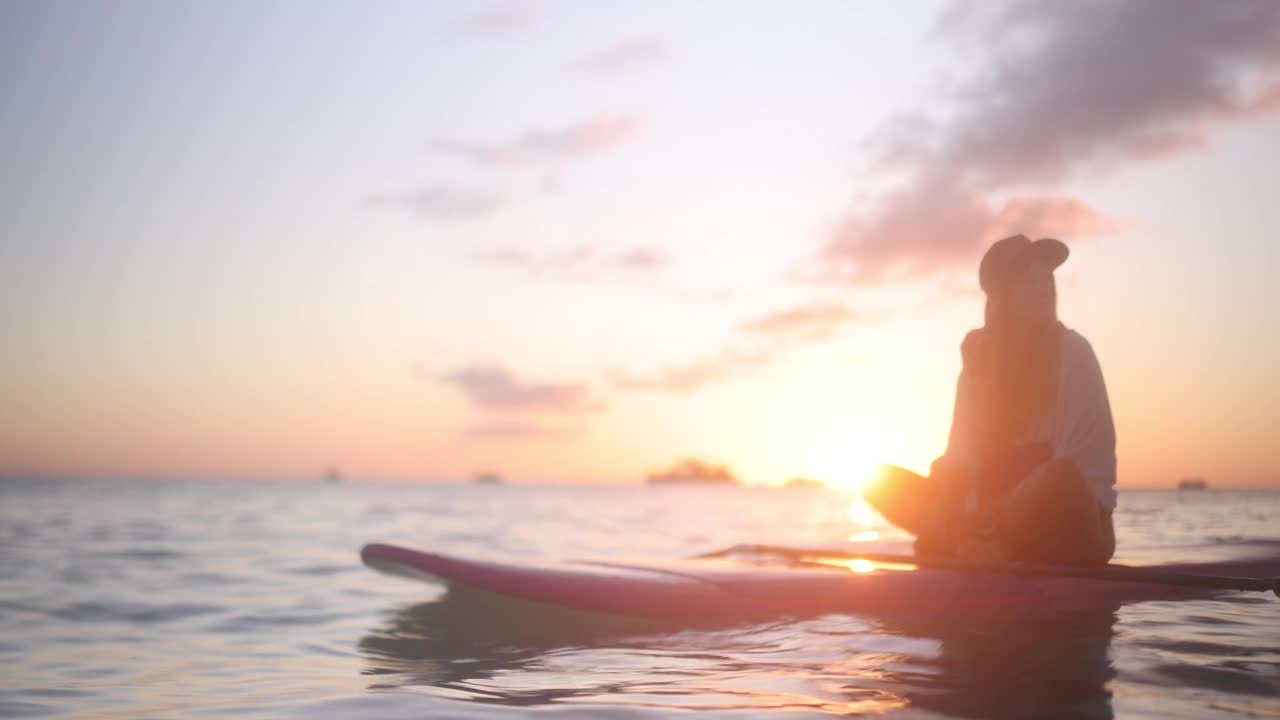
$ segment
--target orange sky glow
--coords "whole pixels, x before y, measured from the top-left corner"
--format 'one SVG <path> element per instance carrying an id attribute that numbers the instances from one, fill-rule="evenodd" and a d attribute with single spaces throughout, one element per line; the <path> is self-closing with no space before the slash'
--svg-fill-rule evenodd
<path id="1" fill-rule="evenodd" d="M 964 333 L 982 323 L 976 264 L 986 244 L 1008 232 L 1061 237 L 1073 252 L 1058 274 L 1060 317 L 1090 340 L 1102 364 L 1117 424 L 1120 487 L 1169 487 L 1188 475 L 1225 487 L 1280 487 L 1280 339 L 1274 269 L 1280 266 L 1280 96 L 1279 13 L 1242 23 L 1211 3 L 1172 6 L 1189 17 L 1156 31 L 1107 5 L 1002 15 L 988 6 L 817 4 L 799 16 L 780 5 L 628 5 L 608 14 L 590 3 L 548 3 L 500 27 L 467 22 L 469 4 L 434 3 L 394 19 L 348 6 L 264 18 L 242 6 L 148 7 L 40 9 L 7 23 L 8 59 L 0 73 L 6 165 L 0 191 L 3 362 L 0 366 L 0 474 L 314 479 L 334 467 L 351 479 L 460 481 L 489 469 L 514 482 L 632 483 L 687 456 L 729 465 L 744 483 L 778 485 L 800 475 L 852 489 L 882 461 L 922 471 L 944 450 Z M 1028 43 L 974 42 L 1027 31 Z M 424 43 L 406 27 L 428 28 L 438 42 Z"/>

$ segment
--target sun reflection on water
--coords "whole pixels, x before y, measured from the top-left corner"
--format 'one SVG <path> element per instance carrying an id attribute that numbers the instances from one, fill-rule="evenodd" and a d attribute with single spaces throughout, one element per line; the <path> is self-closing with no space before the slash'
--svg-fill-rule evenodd
<path id="1" fill-rule="evenodd" d="M 855 525 L 868 531 L 881 524 L 881 519 L 878 513 L 865 501 L 859 498 L 851 502 L 847 512 L 849 520 Z"/>
<path id="2" fill-rule="evenodd" d="M 866 573 L 871 572 L 875 569 L 875 565 L 870 560 L 862 559 L 855 559 L 847 562 L 849 569 L 856 573 Z"/>

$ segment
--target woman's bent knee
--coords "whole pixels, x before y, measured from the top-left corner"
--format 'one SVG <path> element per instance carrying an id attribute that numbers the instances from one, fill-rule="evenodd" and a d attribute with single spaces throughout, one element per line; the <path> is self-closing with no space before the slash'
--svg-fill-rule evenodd
<path id="1" fill-rule="evenodd" d="M 1005 509 L 1009 516 L 1012 533 L 1011 543 L 1026 560 L 1054 564 L 1091 565 L 1105 564 L 1114 553 L 1115 543 L 1110 514 L 1099 504 L 1087 479 L 1072 461 L 1055 459 L 1043 467 L 1015 490 L 1010 503 Z"/>

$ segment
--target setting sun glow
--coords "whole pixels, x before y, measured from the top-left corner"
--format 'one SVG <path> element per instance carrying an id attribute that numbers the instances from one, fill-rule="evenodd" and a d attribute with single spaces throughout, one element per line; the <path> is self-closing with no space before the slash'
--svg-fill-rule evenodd
<path id="1" fill-rule="evenodd" d="M 840 432 L 827 431 L 811 439 L 807 454 L 809 458 L 808 463 L 814 478 L 833 488 L 855 493 L 874 477 L 885 459 L 881 454 L 884 450 L 884 445 L 875 434 L 861 429 L 848 428 L 848 424 L 832 422 L 828 427 L 844 430 Z"/>

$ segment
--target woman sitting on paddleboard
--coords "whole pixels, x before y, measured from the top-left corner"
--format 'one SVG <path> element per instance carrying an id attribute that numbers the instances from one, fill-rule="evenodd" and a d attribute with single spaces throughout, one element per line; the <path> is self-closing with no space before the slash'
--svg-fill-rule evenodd
<path id="1" fill-rule="evenodd" d="M 863 493 L 890 521 L 917 535 L 917 553 L 955 556 L 974 561 L 1022 561 L 1048 564 L 1103 565 L 1113 556 L 1116 461 L 1114 426 L 1101 370 L 1090 344 L 1078 333 L 1062 325 L 1057 318 L 1054 270 L 1068 258 L 1068 247 L 1054 239 L 1034 241 L 1019 234 L 993 243 L 980 263 L 979 280 L 986 297 L 985 326 L 969 333 L 962 343 L 963 368 L 958 381 L 953 420 L 946 454 L 933 463 L 929 478 L 890 466 Z"/>

